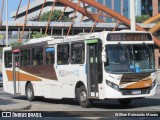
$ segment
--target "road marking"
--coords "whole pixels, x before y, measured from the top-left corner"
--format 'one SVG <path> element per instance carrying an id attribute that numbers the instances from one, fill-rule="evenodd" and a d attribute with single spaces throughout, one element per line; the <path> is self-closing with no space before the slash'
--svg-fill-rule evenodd
<path id="1" fill-rule="evenodd" d="M 148 108 L 156 109 L 160 109 L 160 107 L 150 107 Z"/>

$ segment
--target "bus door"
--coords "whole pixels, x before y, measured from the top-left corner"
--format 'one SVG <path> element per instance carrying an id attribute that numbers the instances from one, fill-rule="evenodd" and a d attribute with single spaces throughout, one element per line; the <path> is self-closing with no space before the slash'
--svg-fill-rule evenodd
<path id="1" fill-rule="evenodd" d="M 19 71 L 20 57 L 20 50 L 18 49 L 14 50 L 13 51 L 13 82 L 14 90 L 14 94 L 16 94 L 20 93 L 20 89 L 19 76 Z"/>
<path id="2" fill-rule="evenodd" d="M 98 84 L 99 82 L 102 78 L 102 68 L 101 70 L 102 64 L 100 61 L 101 56 L 101 47 L 99 42 L 96 38 L 95 40 L 87 40 L 87 79 L 88 89 L 88 93 L 89 97 L 97 97 L 99 96 L 98 91 Z"/>

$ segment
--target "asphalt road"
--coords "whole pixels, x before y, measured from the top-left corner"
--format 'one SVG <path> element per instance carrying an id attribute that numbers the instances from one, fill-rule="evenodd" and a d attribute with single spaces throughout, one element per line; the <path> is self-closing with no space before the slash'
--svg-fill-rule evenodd
<path id="1" fill-rule="evenodd" d="M 55 114 L 56 112 L 56 116 L 61 116 L 70 114 L 73 115 L 77 115 L 89 117 L 90 116 L 98 115 L 98 119 L 102 115 L 107 113 L 111 115 L 111 116 L 115 115 L 116 118 L 115 112 L 116 113 L 124 113 L 129 112 L 133 113 L 138 112 L 138 114 L 141 113 L 146 112 L 154 112 L 152 113 L 160 111 L 160 86 L 158 86 L 157 89 L 157 95 L 155 96 L 143 99 L 139 99 L 133 100 L 129 106 L 127 107 L 122 106 L 115 100 L 107 100 L 99 102 L 99 101 L 94 102 L 93 106 L 90 108 L 83 108 L 79 106 L 78 101 L 71 99 L 56 100 L 54 99 L 40 99 L 36 101 L 31 102 L 32 107 L 28 110 L 24 110 L 27 112 L 35 111 L 39 112 L 43 111 L 47 111 L 52 112 L 47 114 L 53 115 L 53 110 Z M 16 96 L 8 94 L 3 91 L 2 87 L 0 87 L 0 96 L 7 98 L 13 99 L 17 99 L 26 100 L 26 97 L 24 96 Z"/>
<path id="2" fill-rule="evenodd" d="M 69 99 L 56 100 L 54 99 L 41 99 L 41 98 L 35 101 L 31 102 L 32 106 L 33 107 L 29 110 L 32 111 L 158 111 L 156 110 L 160 111 L 160 86 L 158 86 L 157 89 L 157 95 L 156 95 L 152 97 L 141 99 L 137 99 L 133 100 L 129 106 L 128 107 L 120 106 L 117 100 L 95 101 L 92 107 L 90 108 L 84 108 L 80 107 L 77 100 Z M 4 92 L 2 87 L 0 87 L 0 96 L 8 98 L 20 99 L 24 100 L 27 98 L 24 96 L 15 96 Z"/>

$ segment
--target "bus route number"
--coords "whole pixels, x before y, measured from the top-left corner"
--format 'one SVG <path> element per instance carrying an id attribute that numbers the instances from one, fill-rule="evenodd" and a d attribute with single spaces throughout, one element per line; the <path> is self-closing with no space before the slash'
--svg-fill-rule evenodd
<path id="1" fill-rule="evenodd" d="M 143 34 L 139 33 L 133 34 L 128 34 L 118 33 L 114 33 L 112 34 L 108 34 L 107 40 L 110 41 L 151 41 L 152 39 L 150 34 L 145 34 L 147 33 Z"/>

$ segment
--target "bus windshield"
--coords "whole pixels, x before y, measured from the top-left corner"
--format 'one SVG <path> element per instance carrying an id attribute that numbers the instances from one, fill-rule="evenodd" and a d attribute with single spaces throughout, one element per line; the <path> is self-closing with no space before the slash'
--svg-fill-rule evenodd
<path id="1" fill-rule="evenodd" d="M 105 68 L 107 72 L 116 73 L 138 73 L 147 72 L 151 72 L 155 71 L 154 64 L 154 52 L 153 45 L 149 45 L 145 44 L 141 45 L 129 45 L 120 44 L 116 45 L 106 45 L 107 62 L 105 64 Z"/>

